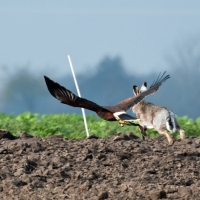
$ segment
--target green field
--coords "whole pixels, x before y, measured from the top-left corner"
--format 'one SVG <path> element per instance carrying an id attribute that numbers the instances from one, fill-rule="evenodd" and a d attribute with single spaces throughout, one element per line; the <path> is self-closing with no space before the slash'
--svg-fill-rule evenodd
<path id="1" fill-rule="evenodd" d="M 56 134 L 61 134 L 65 137 L 70 139 L 75 138 L 85 138 L 86 136 L 82 115 L 72 114 L 56 114 L 46 115 L 34 114 L 28 112 L 20 114 L 19 116 L 8 115 L 0 112 L 0 129 L 5 129 L 9 130 L 12 134 L 17 135 L 21 132 L 25 131 L 30 134 L 41 137 L 47 137 Z M 122 127 L 116 122 L 109 122 L 101 119 L 93 115 L 87 116 L 88 128 L 90 133 L 100 137 L 106 137 L 110 136 L 119 132 L 128 133 L 132 132 L 141 137 L 140 131 L 139 133 L 138 127 L 130 126 L 126 126 Z M 195 120 L 190 119 L 185 116 L 183 117 L 176 117 L 180 125 L 185 131 L 187 136 L 200 136 L 200 117 Z M 156 131 L 148 129 L 147 133 L 149 137 L 155 137 L 159 135 Z M 179 133 L 174 133 L 173 136 L 175 137 L 179 137 Z"/>

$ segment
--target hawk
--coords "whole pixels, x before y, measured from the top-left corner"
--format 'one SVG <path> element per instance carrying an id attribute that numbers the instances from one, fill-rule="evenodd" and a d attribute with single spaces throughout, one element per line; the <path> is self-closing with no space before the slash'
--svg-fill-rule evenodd
<path id="1" fill-rule="evenodd" d="M 127 111 L 142 100 L 147 96 L 156 92 L 162 84 L 165 81 L 171 77 L 168 75 L 165 76 L 165 71 L 161 76 L 160 73 L 158 77 L 147 90 L 135 96 L 126 99 L 120 102 L 113 106 L 101 106 L 91 101 L 84 98 L 79 97 L 69 90 L 57 83 L 52 80 L 46 76 L 44 76 L 47 87 L 51 95 L 57 99 L 61 101 L 61 102 L 70 106 L 83 108 L 96 112 L 97 115 L 101 118 L 108 121 L 118 121 L 121 126 L 125 124 L 130 125 L 134 125 L 133 121 L 134 122 L 138 122 L 136 121 L 140 120 L 126 113 Z"/>

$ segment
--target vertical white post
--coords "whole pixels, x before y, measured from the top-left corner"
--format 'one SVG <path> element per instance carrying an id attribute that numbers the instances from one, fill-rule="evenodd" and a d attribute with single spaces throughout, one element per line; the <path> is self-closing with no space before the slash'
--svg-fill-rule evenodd
<path id="1" fill-rule="evenodd" d="M 80 91 L 78 85 L 74 71 L 72 63 L 69 55 L 68 54 L 68 59 L 69 63 L 72 73 L 75 84 L 77 91 L 79 97 L 81 97 Z M 87 123 L 86 117 L 85 113 L 84 108 L 80 108 L 82 109 L 82 113 L 84 121 L 85 128 L 87 137 L 89 137 L 89 133 Z"/>

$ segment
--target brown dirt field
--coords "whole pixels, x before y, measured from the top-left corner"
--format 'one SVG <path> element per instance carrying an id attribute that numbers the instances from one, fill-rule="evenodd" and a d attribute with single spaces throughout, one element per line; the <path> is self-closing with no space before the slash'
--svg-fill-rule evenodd
<path id="1" fill-rule="evenodd" d="M 107 138 L 100 138 L 92 137 L 89 139 L 75 140 L 69 140 L 65 139 L 61 136 L 54 136 L 47 138 L 42 138 L 33 137 L 25 133 L 21 133 L 19 137 L 15 137 L 5 130 L 0 130 L 0 199 L 29 200 L 47 200 L 78 199 L 100 200 L 107 199 L 111 200 L 118 199 L 120 200 L 149 199 L 155 200 L 162 199 L 200 200 L 200 138 L 194 137 L 188 137 L 183 140 L 176 139 L 173 145 L 169 146 L 165 137 L 143 140 L 131 133 L 127 135 L 120 133 L 118 140 L 113 140 L 115 136 Z"/>

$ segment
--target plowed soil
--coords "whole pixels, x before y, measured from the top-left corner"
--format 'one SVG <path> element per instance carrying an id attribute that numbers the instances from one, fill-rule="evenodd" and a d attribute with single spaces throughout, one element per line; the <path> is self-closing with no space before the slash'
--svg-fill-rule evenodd
<path id="1" fill-rule="evenodd" d="M 177 199 L 200 200 L 200 138 L 192 137 L 188 137 L 183 140 L 176 139 L 173 145 L 169 146 L 165 137 L 143 140 L 131 133 L 127 135 L 120 133 L 117 139 L 115 137 L 103 138 L 91 137 L 87 139 L 75 140 L 71 140 L 65 139 L 61 136 L 54 136 L 47 138 L 42 138 L 34 137 L 25 133 L 21 133 L 19 137 L 15 137 L 6 130 L 0 130 L 0 199 L 38 200 L 59 199 L 82 200 L 87 199 L 91 200 L 116 199 L 123 200 L 128 199 L 132 200 L 137 199 Z"/>

